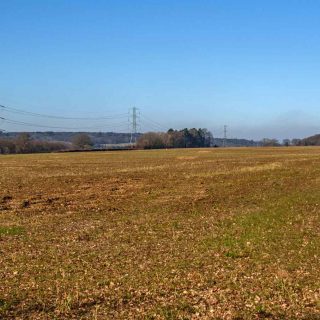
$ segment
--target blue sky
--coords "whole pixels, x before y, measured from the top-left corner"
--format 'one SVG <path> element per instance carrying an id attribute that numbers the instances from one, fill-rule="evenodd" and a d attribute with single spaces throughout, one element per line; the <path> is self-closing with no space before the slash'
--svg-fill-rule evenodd
<path id="1" fill-rule="evenodd" d="M 91 117 L 125 115 L 132 106 L 139 107 L 141 114 L 141 131 L 156 130 L 160 128 L 155 122 L 166 128 L 205 127 L 213 131 L 215 136 L 221 136 L 224 124 L 228 125 L 228 136 L 233 137 L 258 139 L 265 137 L 285 138 L 302 137 L 320 132 L 320 2 L 315 0 L 242 1 L 238 0 L 184 1 L 119 1 L 0 0 L 0 104 L 33 112 L 70 117 Z M 9 119 L 48 126 L 75 127 L 98 127 L 105 131 L 116 130 L 127 131 L 126 116 L 109 120 L 75 120 L 49 119 L 22 115 L 1 110 L 0 116 Z M 8 130 L 48 130 L 40 127 L 26 127 L 1 121 L 0 128 Z"/>

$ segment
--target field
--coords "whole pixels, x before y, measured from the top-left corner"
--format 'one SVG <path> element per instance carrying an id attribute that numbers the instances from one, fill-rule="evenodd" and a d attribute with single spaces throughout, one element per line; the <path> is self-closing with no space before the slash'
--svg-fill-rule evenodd
<path id="1" fill-rule="evenodd" d="M 0 319 L 258 319 L 320 319 L 320 148 L 282 148 L 194 149 L 150 151 L 130 151 L 0 156 Z"/>

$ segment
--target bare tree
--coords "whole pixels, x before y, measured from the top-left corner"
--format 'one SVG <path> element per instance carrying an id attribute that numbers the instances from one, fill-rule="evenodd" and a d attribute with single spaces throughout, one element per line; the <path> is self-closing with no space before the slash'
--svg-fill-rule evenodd
<path id="1" fill-rule="evenodd" d="M 30 152 L 31 146 L 31 137 L 29 133 L 20 133 L 16 139 L 16 152 L 19 153 L 25 153 Z"/>
<path id="2" fill-rule="evenodd" d="M 72 140 L 73 145 L 78 148 L 85 149 L 90 149 L 93 145 L 93 143 L 89 135 L 88 135 L 84 133 L 80 133 L 80 134 L 75 135 Z"/>
<path id="3" fill-rule="evenodd" d="M 273 139 L 265 138 L 262 141 L 262 146 L 266 147 L 270 146 L 268 147 L 276 146 L 280 146 L 280 144 L 278 140 L 277 139 Z"/>
<path id="4" fill-rule="evenodd" d="M 290 146 L 291 144 L 291 143 L 290 139 L 283 139 L 282 144 L 284 146 Z"/>

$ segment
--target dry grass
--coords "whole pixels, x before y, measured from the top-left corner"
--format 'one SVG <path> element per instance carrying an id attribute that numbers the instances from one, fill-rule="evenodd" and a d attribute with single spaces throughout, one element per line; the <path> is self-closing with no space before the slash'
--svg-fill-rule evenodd
<path id="1" fill-rule="evenodd" d="M 0 183 L 0 319 L 264 319 L 320 319 L 319 246 L 320 216 L 320 148 L 302 148 L 175 150 L 64 154 L 18 155 L 0 157 L 1 174 Z"/>

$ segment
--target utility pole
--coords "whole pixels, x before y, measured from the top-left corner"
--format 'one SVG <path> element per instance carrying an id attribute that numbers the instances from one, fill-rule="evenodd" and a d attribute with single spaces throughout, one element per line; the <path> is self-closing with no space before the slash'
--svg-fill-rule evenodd
<path id="1" fill-rule="evenodd" d="M 0 122 L 1 126 L 2 124 L 5 119 L 4 118 L 0 116 Z M 0 128 L 0 137 L 2 134 L 5 130 Z"/>
<path id="2" fill-rule="evenodd" d="M 4 118 L 0 116 L 0 122 L 1 126 L 2 124 L 5 119 L 6 118 Z M 5 130 L 0 128 L 0 136 Z"/>
<path id="3" fill-rule="evenodd" d="M 224 134 L 223 143 L 223 147 L 226 147 L 227 133 L 227 125 L 224 125 Z"/>
<path id="4" fill-rule="evenodd" d="M 1 116 L 4 115 L 5 107 L 6 106 L 0 105 L 0 106 L 0 125 L 2 125 L 4 123 L 5 119 L 5 118 Z M 0 128 L 0 134 L 2 134 L 5 130 Z"/>
<path id="5" fill-rule="evenodd" d="M 134 107 L 133 106 L 130 116 L 130 121 L 129 119 L 131 126 L 131 131 L 130 144 L 131 144 L 136 142 L 136 138 L 138 123 L 138 116 L 137 112 L 138 108 Z"/>

